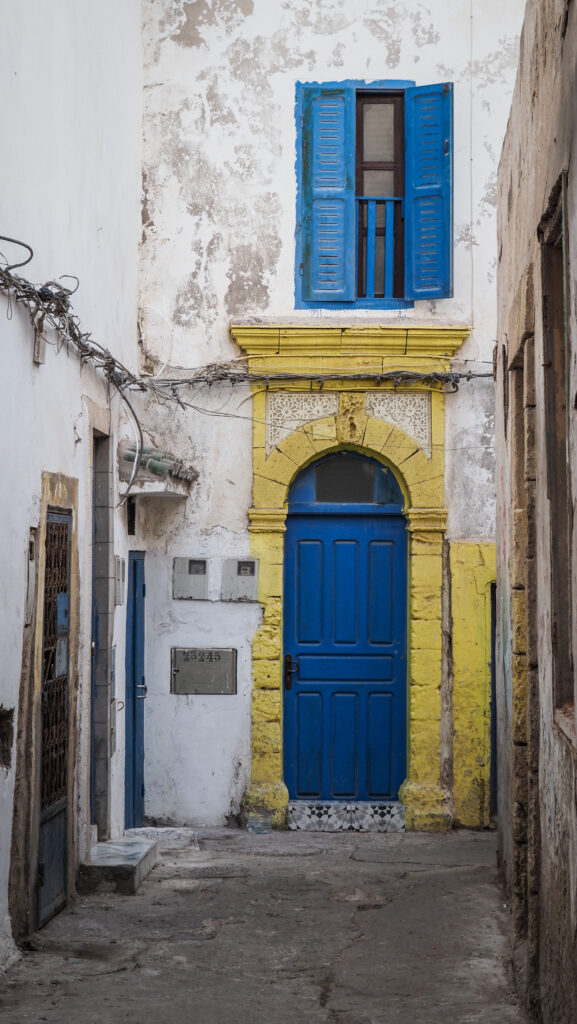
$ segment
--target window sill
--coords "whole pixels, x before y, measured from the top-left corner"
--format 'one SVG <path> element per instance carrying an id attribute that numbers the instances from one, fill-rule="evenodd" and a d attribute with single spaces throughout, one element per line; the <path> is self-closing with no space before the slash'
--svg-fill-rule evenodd
<path id="1" fill-rule="evenodd" d="M 367 310 L 389 310 L 410 309 L 414 308 L 414 301 L 397 298 L 389 299 L 359 299 L 349 302 L 337 301 L 339 302 L 315 302 L 298 299 L 295 302 L 295 309 L 321 309 L 344 310 L 353 312 Z"/>
<path id="2" fill-rule="evenodd" d="M 554 714 L 554 723 L 557 729 L 571 744 L 575 748 L 577 748 L 577 730 L 575 718 L 575 706 L 573 701 L 568 701 L 556 708 Z"/>

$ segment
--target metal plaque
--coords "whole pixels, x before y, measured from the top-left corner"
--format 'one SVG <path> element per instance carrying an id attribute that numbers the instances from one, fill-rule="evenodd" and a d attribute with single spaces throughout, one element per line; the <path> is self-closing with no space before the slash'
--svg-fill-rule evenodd
<path id="1" fill-rule="evenodd" d="M 208 600 L 208 568 L 206 559 L 182 557 L 175 557 L 173 561 L 173 599 L 190 600 Z"/>
<path id="2" fill-rule="evenodd" d="M 243 558 L 241 559 L 225 559 L 223 563 L 222 576 L 221 599 L 227 601 L 249 602 L 258 600 L 258 558 Z"/>
<path id="3" fill-rule="evenodd" d="M 237 690 L 236 668 L 237 654 L 236 649 L 196 648 L 171 648 L 171 692 L 177 694 L 236 694 Z"/>

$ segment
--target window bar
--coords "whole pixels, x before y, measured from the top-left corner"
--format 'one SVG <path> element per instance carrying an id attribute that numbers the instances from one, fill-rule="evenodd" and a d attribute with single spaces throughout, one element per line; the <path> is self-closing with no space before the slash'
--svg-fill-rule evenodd
<path id="1" fill-rule="evenodd" d="M 366 264 L 366 289 L 365 294 L 367 298 L 374 298 L 375 292 L 375 252 L 376 230 L 376 202 L 373 198 L 367 201 L 367 241 Z"/>
<path id="2" fill-rule="evenodd" d="M 385 223 L 385 279 L 384 296 L 388 298 L 393 296 L 394 247 L 394 200 L 388 199 L 385 204 L 386 208 Z"/>

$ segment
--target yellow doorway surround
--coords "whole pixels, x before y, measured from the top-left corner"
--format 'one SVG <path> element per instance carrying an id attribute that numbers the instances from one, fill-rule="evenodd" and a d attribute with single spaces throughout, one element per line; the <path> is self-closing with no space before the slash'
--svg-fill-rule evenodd
<path id="1" fill-rule="evenodd" d="M 444 420 L 445 393 L 427 374 L 450 371 L 452 358 L 469 333 L 469 328 L 276 326 L 231 325 L 231 335 L 248 357 L 254 401 L 253 446 L 253 507 L 249 510 L 251 553 L 260 560 L 259 597 L 264 617 L 252 645 L 252 775 L 244 800 L 245 810 L 266 808 L 274 812 L 274 824 L 283 824 L 289 796 L 283 780 L 282 687 L 283 564 L 288 489 L 293 479 L 309 463 L 327 453 L 344 448 L 368 454 L 392 467 L 405 493 L 409 540 L 408 677 L 408 774 L 398 798 L 405 804 L 407 827 L 432 830 L 449 828 L 456 810 L 443 782 L 441 711 L 443 667 L 442 640 L 443 543 L 447 517 L 444 492 L 445 453 Z M 384 377 L 394 371 L 424 375 L 400 382 Z"/>

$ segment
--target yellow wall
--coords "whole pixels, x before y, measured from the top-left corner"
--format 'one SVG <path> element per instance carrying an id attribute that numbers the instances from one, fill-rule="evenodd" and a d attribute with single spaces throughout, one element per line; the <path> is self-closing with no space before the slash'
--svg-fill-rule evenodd
<path id="1" fill-rule="evenodd" d="M 491 749 L 490 743 L 491 629 L 491 583 L 495 581 L 495 545 L 490 543 L 452 542 L 450 550 L 452 624 L 454 746 L 453 759 L 455 819 L 458 824 L 470 827 L 486 826 L 489 822 L 490 769 Z"/>
<path id="2" fill-rule="evenodd" d="M 253 476 L 253 506 L 250 512 L 251 553 L 260 559 L 259 599 L 263 608 L 263 621 L 253 640 L 252 751 L 252 778 L 244 800 L 245 811 L 265 807 L 274 812 L 275 825 L 284 823 L 288 795 L 283 779 L 282 723 L 282 626 L 284 538 L 288 489 L 295 476 L 312 461 L 332 451 L 344 448 L 370 454 L 393 468 L 404 490 L 409 538 L 408 651 L 408 774 L 399 796 L 405 804 L 407 827 L 430 830 L 446 829 L 453 821 L 452 795 L 442 782 L 441 687 L 443 676 L 442 626 L 443 550 L 446 515 L 444 504 L 444 394 L 438 385 L 427 382 L 398 385 L 361 376 L 394 370 L 409 370 L 425 373 L 450 370 L 450 359 L 469 332 L 465 329 L 383 328 L 264 327 L 254 325 L 231 327 L 232 336 L 248 354 L 250 372 L 262 374 L 262 383 L 254 381 Z M 322 390 L 337 394 L 335 414 L 300 425 L 266 454 L 266 394 L 276 391 L 305 393 Z M 365 412 L 365 392 L 394 390 L 398 393 L 424 391 L 430 394 L 431 446 L 429 453 L 397 427 Z M 456 745 L 462 778 L 476 779 L 478 749 L 474 740 L 480 728 L 472 713 L 467 721 L 458 703 L 462 737 Z M 335 375 L 329 382 L 297 378 L 315 373 Z M 467 795 L 464 784 L 459 790 L 460 807 Z"/>

